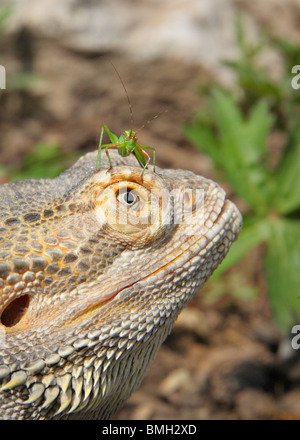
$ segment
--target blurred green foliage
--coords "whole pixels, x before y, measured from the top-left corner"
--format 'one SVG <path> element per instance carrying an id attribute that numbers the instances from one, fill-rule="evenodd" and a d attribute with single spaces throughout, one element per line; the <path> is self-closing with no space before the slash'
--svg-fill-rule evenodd
<path id="1" fill-rule="evenodd" d="M 297 125 L 299 114 L 300 92 L 292 88 L 291 83 L 292 77 L 291 72 L 292 66 L 300 62 L 300 48 L 286 41 L 264 36 L 260 42 L 253 44 L 247 43 L 241 21 L 236 22 L 237 40 L 241 55 L 237 61 L 226 62 L 227 66 L 233 70 L 237 79 L 236 90 L 230 92 L 223 87 L 212 84 L 206 88 L 207 106 L 198 112 L 191 124 L 184 126 L 185 135 L 198 147 L 210 156 L 220 177 L 227 180 L 237 195 L 247 203 L 248 209 L 244 217 L 243 229 L 238 240 L 233 245 L 228 255 L 215 273 L 220 274 L 237 262 L 258 244 L 265 244 L 264 273 L 269 295 L 270 303 L 276 322 L 283 331 L 287 332 L 300 317 L 300 129 Z M 278 50 L 284 63 L 282 76 L 276 81 L 257 61 L 257 57 L 270 48 Z M 272 158 L 272 149 L 268 148 L 270 133 L 283 133 L 285 141 L 279 158 L 274 166 Z"/>
<path id="2" fill-rule="evenodd" d="M 3 27 L 4 29 L 5 22 L 10 15 L 12 11 L 12 5 L 10 4 L 5 4 L 0 10 L 0 35 L 3 31 Z"/>
<path id="3" fill-rule="evenodd" d="M 47 178 L 45 177 L 53 178 L 62 173 L 70 164 L 74 160 L 75 154 L 73 153 L 64 153 L 58 145 L 45 142 L 40 142 L 35 146 L 33 150 L 29 152 L 25 155 L 20 168 L 5 167 L 3 166 L 0 167 L 0 176 L 7 176 L 9 180 L 22 180 L 28 178 Z"/>

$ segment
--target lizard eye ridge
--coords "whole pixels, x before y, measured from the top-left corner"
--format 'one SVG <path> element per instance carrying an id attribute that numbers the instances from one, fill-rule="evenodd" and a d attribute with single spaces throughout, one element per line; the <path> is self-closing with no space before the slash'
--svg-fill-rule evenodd
<path id="1" fill-rule="evenodd" d="M 110 174 L 109 179 L 105 173 L 105 186 L 101 188 L 96 194 L 95 203 L 95 216 L 100 228 L 104 229 L 106 234 L 114 240 L 126 245 L 130 244 L 136 247 L 141 247 L 164 236 L 165 230 L 173 227 L 173 224 L 169 220 L 171 208 L 166 195 L 164 185 L 159 176 L 155 176 L 151 173 L 145 173 L 141 182 L 141 174 L 139 168 L 137 174 L 135 168 L 121 171 L 115 166 L 114 174 Z"/>

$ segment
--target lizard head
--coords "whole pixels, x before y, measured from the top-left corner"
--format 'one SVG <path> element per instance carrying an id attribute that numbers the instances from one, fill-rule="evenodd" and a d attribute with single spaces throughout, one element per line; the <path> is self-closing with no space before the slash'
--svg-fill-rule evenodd
<path id="1" fill-rule="evenodd" d="M 32 180 L 2 185 L 0 192 L 1 197 L 0 238 L 0 408 L 4 418 L 109 417 L 139 384 L 160 345 L 171 330 L 175 320 L 183 307 L 205 282 L 227 253 L 232 242 L 237 238 L 241 225 L 241 216 L 234 204 L 226 199 L 224 191 L 214 182 L 187 171 L 157 169 L 156 173 L 136 167 L 134 158 L 124 158 L 112 153 L 113 169 L 95 172 L 96 153 L 91 153 L 81 159 L 70 169 L 54 180 Z"/>

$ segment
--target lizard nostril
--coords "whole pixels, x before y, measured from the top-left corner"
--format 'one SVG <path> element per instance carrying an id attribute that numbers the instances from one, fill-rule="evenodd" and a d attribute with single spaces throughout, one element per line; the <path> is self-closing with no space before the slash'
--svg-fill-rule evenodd
<path id="1" fill-rule="evenodd" d="M 12 327 L 18 323 L 24 315 L 29 305 L 29 295 L 26 294 L 22 296 L 17 298 L 10 303 L 4 310 L 1 315 L 1 316 L 0 320 L 2 325 L 6 327 Z"/>

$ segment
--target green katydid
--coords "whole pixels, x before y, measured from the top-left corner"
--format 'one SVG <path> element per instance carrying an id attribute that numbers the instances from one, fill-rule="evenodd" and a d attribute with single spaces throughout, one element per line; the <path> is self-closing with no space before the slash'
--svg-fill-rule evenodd
<path id="1" fill-rule="evenodd" d="M 124 157 L 128 156 L 132 153 L 134 154 L 144 171 L 148 166 L 151 159 L 149 155 L 144 149 L 153 150 L 153 170 L 155 173 L 155 148 L 149 146 L 138 144 L 137 131 L 133 131 L 133 115 L 132 108 L 128 93 L 122 79 L 115 66 L 111 63 L 121 82 L 125 91 L 130 111 L 131 121 L 131 130 L 125 130 L 120 137 L 112 133 L 108 128 L 106 124 L 103 123 L 99 141 L 97 161 L 96 165 L 96 169 L 99 170 L 101 166 L 101 151 L 104 147 L 110 165 L 109 169 L 111 169 L 112 165 L 108 150 L 111 148 L 117 148 L 120 155 Z M 109 137 L 111 143 L 107 144 L 102 144 L 102 140 L 104 132 L 105 131 Z M 144 127 L 148 123 L 152 121 L 151 119 L 139 129 Z M 159 115 L 158 113 L 153 119 L 157 118 Z"/>

